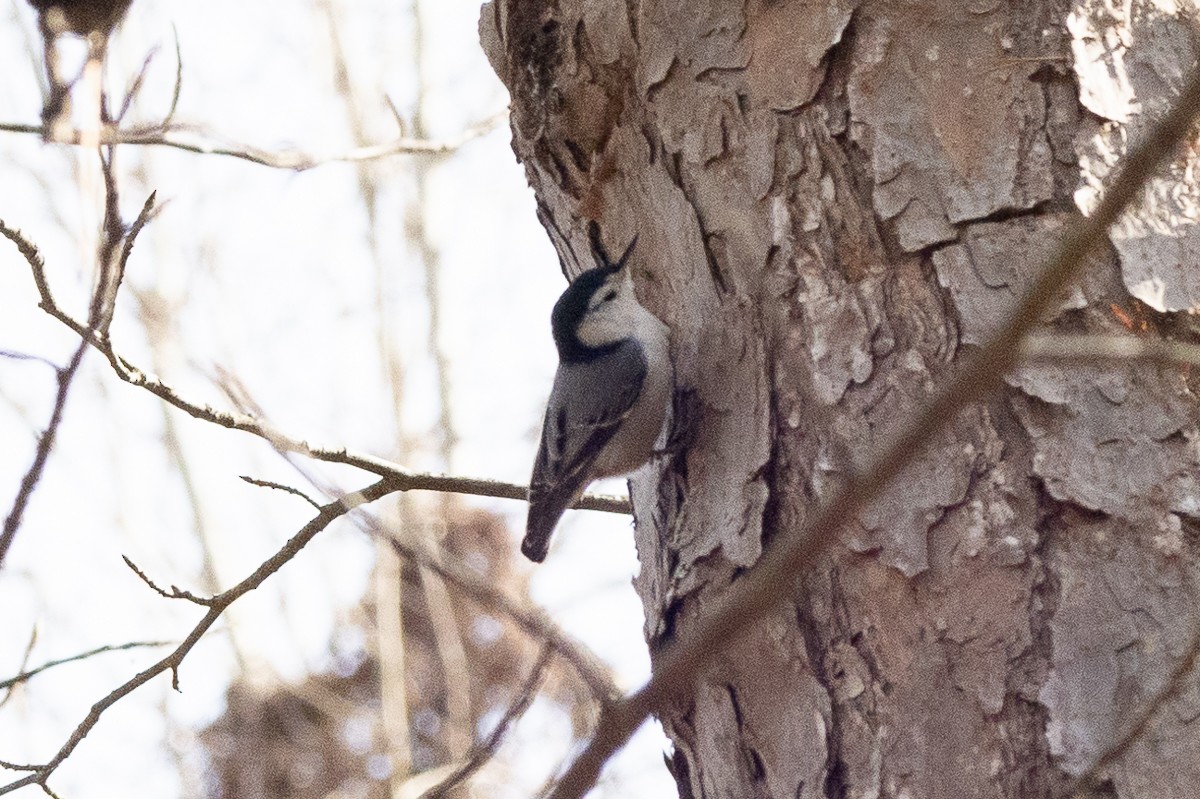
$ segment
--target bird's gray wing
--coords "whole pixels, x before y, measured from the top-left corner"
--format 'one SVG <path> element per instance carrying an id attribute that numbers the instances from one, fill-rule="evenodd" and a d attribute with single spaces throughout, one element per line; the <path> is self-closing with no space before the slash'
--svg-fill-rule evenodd
<path id="1" fill-rule="evenodd" d="M 541 562 L 547 553 L 551 534 L 560 517 L 590 482 L 592 465 L 637 400 L 646 376 L 647 363 L 638 345 L 629 340 L 594 361 L 559 364 L 542 430 L 539 448 L 530 483 L 527 529 L 521 551 L 534 562 Z"/>

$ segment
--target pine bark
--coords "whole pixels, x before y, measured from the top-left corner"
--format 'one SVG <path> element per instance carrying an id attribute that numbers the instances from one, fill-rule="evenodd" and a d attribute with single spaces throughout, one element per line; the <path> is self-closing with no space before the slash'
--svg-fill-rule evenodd
<path id="1" fill-rule="evenodd" d="M 512 94 L 513 145 L 538 199 L 539 215 L 571 276 L 590 266 L 587 226 L 597 222 L 612 251 L 639 234 L 635 276 L 643 302 L 671 327 L 678 396 L 690 429 L 688 450 L 633 481 L 647 638 L 652 654 L 696 625 L 716 597 L 755 563 L 772 538 L 794 530 L 1006 315 L 1078 208 L 1087 211 L 1128 142 L 1168 106 L 1196 58 L 1192 7 L 1145 0 L 926 2 L 492 0 L 481 13 L 483 47 Z M 1003 393 L 963 411 L 879 502 L 846 523 L 834 553 L 801 577 L 779 613 L 715 659 L 689 695 L 660 716 L 675 746 L 673 770 L 684 797 L 1044 797 L 1097 759 L 1162 686 L 1195 633 L 1200 460 L 1195 378 L 1184 368 L 1148 363 L 1026 365 L 1007 377 Z M 1110 236 L 1047 328 L 1051 331 L 1197 339 L 1188 313 L 1200 304 L 1199 191 L 1189 147 Z M 1191 799 L 1200 794 L 1200 683 L 1192 676 L 1106 776 L 1113 796 Z"/>

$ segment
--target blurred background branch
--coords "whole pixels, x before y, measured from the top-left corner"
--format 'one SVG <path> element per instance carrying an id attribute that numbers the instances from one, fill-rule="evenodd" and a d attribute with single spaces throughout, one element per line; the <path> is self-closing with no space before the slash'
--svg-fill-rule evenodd
<path id="1" fill-rule="evenodd" d="M 77 128 L 52 131 L 41 125 L 0 122 L 0 132 L 37 135 L 51 143 L 78 146 L 103 146 L 126 145 L 166 147 L 201 155 L 225 156 L 276 169 L 302 171 L 333 163 L 357 163 L 404 155 L 429 155 L 448 154 L 500 127 L 507 118 L 507 112 L 501 112 L 467 128 L 457 135 L 437 140 L 401 136 L 386 142 L 360 144 L 352 148 L 335 152 L 314 153 L 296 149 L 269 149 L 232 141 L 198 127 L 179 125 L 162 126 L 152 125 L 127 127 L 105 126 L 95 133 Z"/>

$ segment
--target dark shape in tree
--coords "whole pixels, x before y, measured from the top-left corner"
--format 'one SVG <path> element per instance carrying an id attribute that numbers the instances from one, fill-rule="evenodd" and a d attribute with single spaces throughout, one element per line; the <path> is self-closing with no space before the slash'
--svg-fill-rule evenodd
<path id="1" fill-rule="evenodd" d="M 108 35 L 124 16 L 132 0 L 29 0 L 31 6 L 37 9 L 42 26 L 55 34 L 69 32 L 86 37 L 93 33 Z M 56 9 L 62 13 L 61 20 L 53 20 L 52 9 Z"/>
<path id="2" fill-rule="evenodd" d="M 132 0 L 29 0 L 30 4 L 39 13 L 39 27 L 43 36 L 45 64 L 49 91 L 43 108 L 42 117 L 47 139 L 55 140 L 54 129 L 66 124 L 70 107 L 68 102 L 71 84 L 62 79 L 55 50 L 55 40 L 61 33 L 72 33 L 87 38 L 89 45 L 88 63 L 102 63 L 106 54 L 108 37 L 127 12 Z"/>

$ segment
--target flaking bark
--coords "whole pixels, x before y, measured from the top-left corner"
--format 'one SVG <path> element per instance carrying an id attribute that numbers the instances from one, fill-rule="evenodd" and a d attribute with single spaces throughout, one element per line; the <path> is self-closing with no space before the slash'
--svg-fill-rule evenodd
<path id="1" fill-rule="evenodd" d="M 484 6 L 480 32 L 488 57 L 513 94 L 514 148 L 538 197 L 540 215 L 570 275 L 588 267 L 587 223 L 596 221 L 614 247 L 639 234 L 635 274 L 644 303 L 670 325 L 680 400 L 694 426 L 686 454 L 661 461 L 633 485 L 647 639 L 652 649 L 687 630 L 776 534 L 803 524 L 819 503 L 1011 308 L 1078 204 L 1086 211 L 1126 140 L 1167 104 L 1196 58 L 1187 19 L 1158 3 L 1042 2 L 655 2 L 495 0 Z M 1186 370 L 1143 362 L 1106 367 L 1065 364 L 1026 366 L 1008 377 L 1004 395 L 967 409 L 879 502 L 846 523 L 836 554 L 804 575 L 788 608 L 720 656 L 688 696 L 663 714 L 682 796 L 701 797 L 1043 797 L 1096 760 L 1164 682 L 1196 628 L 1196 526 L 1200 518 L 1198 415 L 1193 382 Z M 1170 312 L 1197 307 L 1190 149 L 1113 233 L 1114 246 L 1095 259 L 1049 325 L 1049 330 L 1195 338 L 1187 319 Z M 1200 796 L 1195 676 L 1107 776 L 1119 797 Z"/>

